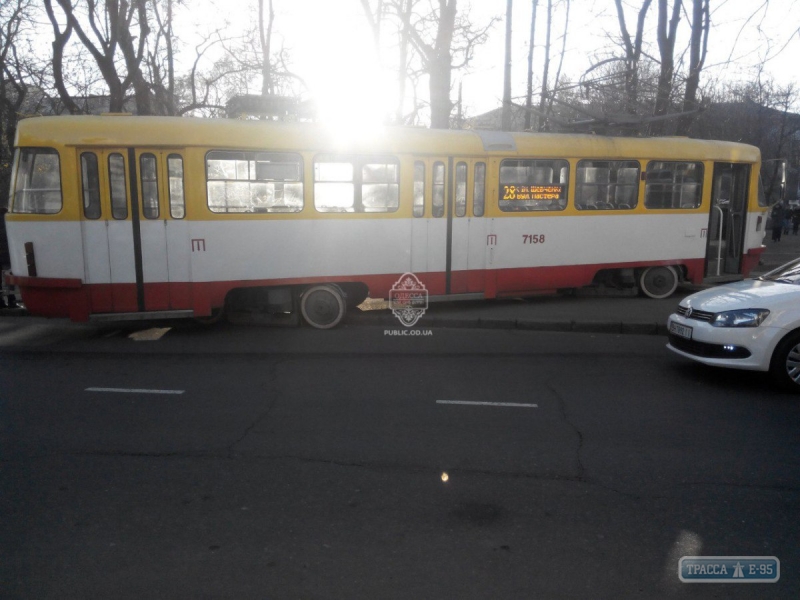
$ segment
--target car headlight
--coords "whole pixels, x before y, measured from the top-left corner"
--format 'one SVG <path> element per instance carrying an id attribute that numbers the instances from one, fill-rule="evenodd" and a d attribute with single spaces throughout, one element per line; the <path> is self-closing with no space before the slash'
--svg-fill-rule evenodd
<path id="1" fill-rule="evenodd" d="M 714 319 L 711 324 L 715 327 L 758 327 L 766 318 L 769 315 L 770 311 L 766 309 L 741 309 L 739 310 L 727 311 L 716 314 Z"/>

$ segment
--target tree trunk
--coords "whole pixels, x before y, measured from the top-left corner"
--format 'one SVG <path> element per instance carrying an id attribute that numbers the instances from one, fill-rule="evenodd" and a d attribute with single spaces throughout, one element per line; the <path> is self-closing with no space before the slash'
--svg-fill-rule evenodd
<path id="1" fill-rule="evenodd" d="M 540 116 L 539 131 L 546 131 L 548 128 L 547 120 L 544 116 L 548 92 L 548 85 L 550 54 L 551 34 L 552 24 L 552 0 L 548 0 L 547 9 L 546 39 L 544 67 L 543 68 L 542 85 L 540 97 L 539 110 Z"/>
<path id="2" fill-rule="evenodd" d="M 71 36 L 72 32 L 72 25 L 68 19 L 67 24 L 62 32 L 52 8 L 51 0 L 45 0 L 44 2 L 47 15 L 51 22 L 54 34 L 54 39 L 52 43 L 53 53 L 52 61 L 54 85 L 65 108 L 72 114 L 79 114 L 83 112 L 74 101 L 66 88 L 63 73 L 63 51 Z"/>
<path id="3" fill-rule="evenodd" d="M 552 109 L 555 99 L 555 95 L 558 89 L 558 85 L 562 70 L 566 47 L 570 13 L 570 0 L 565 0 L 566 8 L 566 12 L 565 21 L 562 39 L 562 47 L 553 87 L 548 103 L 546 117 L 547 119 L 552 113 Z"/>
<path id="4" fill-rule="evenodd" d="M 431 116 L 431 128 L 446 129 L 450 127 L 450 116 L 452 109 L 452 105 L 450 97 L 451 73 L 450 56 L 449 52 L 443 52 L 430 63 L 430 81 L 429 85 Z"/>
<path id="5" fill-rule="evenodd" d="M 454 31 L 457 0 L 439 0 L 440 9 L 436 41 L 433 54 L 430 58 L 430 66 L 429 71 L 430 89 L 431 128 L 441 128 L 445 129 L 450 127 L 450 115 L 453 107 L 450 97 L 451 78 L 452 66 L 451 45 Z"/>
<path id="6" fill-rule="evenodd" d="M 538 0 L 532 0 L 532 10 L 527 67 L 528 65 L 527 82 L 526 102 L 525 123 L 525 131 L 531 130 L 532 118 L 533 79 L 533 59 L 534 49 L 535 29 Z"/>
<path id="7" fill-rule="evenodd" d="M 674 49 L 676 32 L 680 17 L 681 0 L 674 0 L 671 19 L 667 22 L 667 0 L 658 0 L 658 19 L 657 36 L 661 62 L 654 113 L 654 116 L 662 116 L 667 114 L 669 110 L 674 78 Z M 652 123 L 651 132 L 655 135 L 662 135 L 665 131 L 665 120 Z"/>
<path id="8" fill-rule="evenodd" d="M 625 21 L 624 12 L 621 0 L 615 0 L 618 19 L 626 55 L 625 66 L 625 111 L 629 114 L 636 114 L 638 106 L 639 66 L 642 48 L 643 32 L 646 15 L 652 0 L 644 0 L 638 14 L 637 26 L 634 40 L 631 40 Z"/>
<path id="9" fill-rule="evenodd" d="M 698 109 L 697 92 L 699 88 L 700 74 L 702 70 L 706 54 L 710 23 L 709 0 L 693 0 L 690 48 L 690 57 L 689 70 L 684 95 L 683 112 L 687 113 L 691 112 L 695 113 Z M 686 114 L 679 119 L 676 134 L 686 136 L 697 114 Z"/>
<path id="10" fill-rule="evenodd" d="M 405 0 L 402 10 L 402 27 L 400 37 L 400 48 L 398 72 L 398 97 L 395 112 L 395 124 L 402 124 L 404 120 L 403 115 L 407 75 L 408 49 L 410 43 L 409 28 L 409 23 L 412 6 L 412 0 Z"/>
<path id="11" fill-rule="evenodd" d="M 274 88 L 272 78 L 270 58 L 272 29 L 274 20 L 274 12 L 272 0 L 268 0 L 269 4 L 268 13 L 268 22 L 266 28 L 264 22 L 264 0 L 258 0 L 259 16 L 259 24 L 261 51 L 262 90 L 261 91 L 262 96 L 265 97 L 274 93 Z"/>

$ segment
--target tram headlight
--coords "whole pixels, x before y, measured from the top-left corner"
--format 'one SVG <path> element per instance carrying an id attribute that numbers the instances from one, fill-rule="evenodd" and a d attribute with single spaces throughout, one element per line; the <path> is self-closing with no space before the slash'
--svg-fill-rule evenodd
<path id="1" fill-rule="evenodd" d="M 769 315 L 770 311 L 766 309 L 739 309 L 741 310 L 726 311 L 717 314 L 711 324 L 715 327 L 758 327 L 766 318 Z"/>

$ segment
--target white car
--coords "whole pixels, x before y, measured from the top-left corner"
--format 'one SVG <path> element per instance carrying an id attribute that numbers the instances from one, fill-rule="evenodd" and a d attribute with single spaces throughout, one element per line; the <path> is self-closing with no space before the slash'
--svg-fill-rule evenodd
<path id="1" fill-rule="evenodd" d="M 800 393 L 800 258 L 755 279 L 744 280 L 695 293 L 683 299 L 668 321 L 669 349 L 683 356 L 708 365 L 770 372 L 775 382 L 787 389 Z"/>

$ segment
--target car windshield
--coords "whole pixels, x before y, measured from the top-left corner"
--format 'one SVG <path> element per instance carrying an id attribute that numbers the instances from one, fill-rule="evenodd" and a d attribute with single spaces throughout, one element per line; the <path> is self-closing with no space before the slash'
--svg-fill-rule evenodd
<path id="1" fill-rule="evenodd" d="M 800 285 L 800 259 L 797 259 L 778 268 L 758 278 L 759 280 L 772 281 Z"/>

